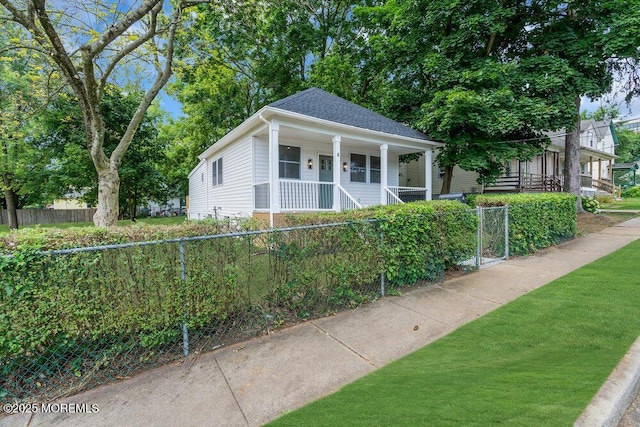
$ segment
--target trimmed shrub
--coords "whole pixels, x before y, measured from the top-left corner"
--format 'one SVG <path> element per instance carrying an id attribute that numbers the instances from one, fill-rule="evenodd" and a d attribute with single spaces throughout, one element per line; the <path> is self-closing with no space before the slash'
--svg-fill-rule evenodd
<path id="1" fill-rule="evenodd" d="M 575 237 L 577 228 L 576 196 L 568 193 L 521 193 L 517 194 L 480 195 L 476 199 L 477 206 L 509 206 L 509 242 L 510 254 L 523 255 L 568 239 Z"/>
<path id="2" fill-rule="evenodd" d="M 624 198 L 640 198 L 640 186 L 635 186 L 627 189 L 621 192 L 623 193 L 620 195 Z"/>
<path id="3" fill-rule="evenodd" d="M 187 221 L 179 225 L 165 225 L 161 226 L 142 223 L 112 228 L 86 227 L 76 227 L 65 229 L 32 227 L 13 230 L 6 234 L 0 234 L 0 254 L 8 253 L 25 248 L 37 249 L 45 251 L 81 247 L 87 247 L 136 242 L 161 240 L 177 238 L 220 234 L 244 230 L 257 230 L 258 224 L 255 220 L 248 218 L 234 220 L 209 220 Z"/>
<path id="4" fill-rule="evenodd" d="M 419 280 L 433 280 L 441 276 L 446 269 L 462 261 L 473 257 L 475 253 L 475 245 L 477 222 L 475 212 L 466 205 L 456 201 L 429 201 L 373 207 L 338 213 L 328 213 L 289 215 L 286 219 L 288 225 L 304 225 L 334 223 L 349 221 L 378 220 L 373 223 L 374 231 L 383 237 L 382 254 L 385 265 L 385 272 L 392 286 L 414 283 Z"/>
<path id="5" fill-rule="evenodd" d="M 581 199 L 582 206 L 583 208 L 586 212 L 595 213 L 599 207 L 599 203 L 595 198 L 586 196 L 583 196 Z"/>

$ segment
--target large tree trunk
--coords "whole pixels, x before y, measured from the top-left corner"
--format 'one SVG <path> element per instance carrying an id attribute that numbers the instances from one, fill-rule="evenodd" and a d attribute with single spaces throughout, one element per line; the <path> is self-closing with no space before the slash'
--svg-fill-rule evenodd
<path id="1" fill-rule="evenodd" d="M 440 194 L 449 194 L 450 192 L 452 180 L 453 170 L 453 166 L 445 166 L 444 169 L 444 173 L 443 182 Z"/>
<path id="2" fill-rule="evenodd" d="M 579 113 L 581 100 L 579 95 L 575 97 L 575 111 L 576 119 L 574 129 L 566 135 L 565 144 L 565 156 L 564 191 L 577 195 L 577 202 L 576 207 L 578 212 L 583 212 L 581 198 L 581 184 L 580 153 L 580 117 Z"/>
<path id="3" fill-rule="evenodd" d="M 7 208 L 8 223 L 9 229 L 18 229 L 17 208 L 17 194 L 9 187 L 5 185 L 4 195 Z"/>
<path id="4" fill-rule="evenodd" d="M 119 191 L 120 181 L 117 167 L 98 170 L 99 183 L 98 186 L 98 203 L 96 212 L 93 218 L 94 224 L 99 227 L 109 227 L 116 226 L 119 213 Z"/>

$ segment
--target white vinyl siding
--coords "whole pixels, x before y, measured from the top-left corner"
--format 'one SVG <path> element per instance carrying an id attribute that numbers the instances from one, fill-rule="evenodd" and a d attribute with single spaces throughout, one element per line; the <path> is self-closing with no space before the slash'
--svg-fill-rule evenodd
<path id="1" fill-rule="evenodd" d="M 269 181 L 269 149 L 268 140 L 265 138 L 259 138 L 255 137 L 253 141 L 254 149 L 254 183 L 260 183 Z"/>
<path id="2" fill-rule="evenodd" d="M 198 165 L 191 174 L 189 180 L 189 200 L 188 219 L 203 219 L 207 217 L 207 210 L 206 206 L 207 200 L 206 175 L 207 177 L 206 164 L 203 162 Z"/>
<path id="3" fill-rule="evenodd" d="M 252 169 L 253 149 L 252 138 L 246 138 L 228 146 L 215 155 L 215 162 L 220 158 L 224 158 L 224 178 L 223 185 L 211 186 L 209 190 L 208 207 L 211 215 L 219 218 L 230 217 L 239 217 L 250 216 L 253 211 L 253 184 Z M 208 160 L 211 168 L 214 159 Z"/>

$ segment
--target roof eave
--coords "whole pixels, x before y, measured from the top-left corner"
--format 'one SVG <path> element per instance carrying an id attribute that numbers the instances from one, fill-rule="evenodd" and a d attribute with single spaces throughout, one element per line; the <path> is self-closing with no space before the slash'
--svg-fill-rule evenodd
<path id="1" fill-rule="evenodd" d="M 322 119 L 290 111 L 272 107 L 268 107 L 271 112 L 288 118 L 296 119 L 315 123 L 335 128 L 347 130 L 356 133 L 374 135 L 381 138 L 390 138 L 413 143 L 426 144 L 435 148 L 444 146 L 444 144 L 439 142 L 433 141 L 427 138 L 423 139 L 410 137 L 379 131 L 364 128 L 340 123 L 324 119 Z"/>

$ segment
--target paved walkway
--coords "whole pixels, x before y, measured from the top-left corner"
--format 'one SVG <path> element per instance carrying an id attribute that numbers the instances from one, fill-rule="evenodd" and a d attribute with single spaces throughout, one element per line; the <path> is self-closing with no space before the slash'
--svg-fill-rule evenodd
<path id="1" fill-rule="evenodd" d="M 17 415 L 0 419 L 0 426 L 165 426 L 260 425 L 304 404 L 336 390 L 342 386 L 447 334 L 460 326 L 619 248 L 640 237 L 640 217 L 621 224 L 540 252 L 531 256 L 516 258 L 440 284 L 407 292 L 401 297 L 390 297 L 351 311 L 343 312 L 331 317 L 311 321 L 259 338 L 195 357 L 183 363 L 157 368 L 116 383 L 107 385 L 64 399 L 60 403 L 97 405 L 99 412 L 95 413 Z"/>

